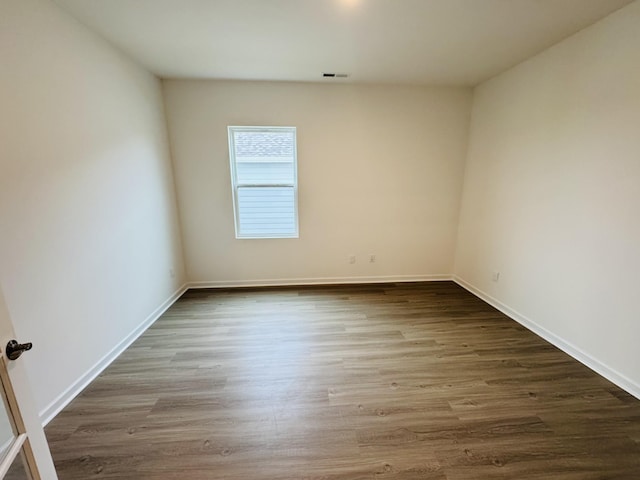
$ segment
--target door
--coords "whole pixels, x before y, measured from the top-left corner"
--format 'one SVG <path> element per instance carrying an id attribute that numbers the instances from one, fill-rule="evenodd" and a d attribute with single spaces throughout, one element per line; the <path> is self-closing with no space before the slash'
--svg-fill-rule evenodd
<path id="1" fill-rule="evenodd" d="M 22 354 L 28 345 L 13 344 L 14 348 L 7 351 L 6 345 L 15 339 L 14 330 L 2 292 L 0 289 L 0 348 L 2 352 L 0 356 L 0 392 L 3 405 L 0 405 L 0 479 L 13 480 L 57 480 L 57 476 L 40 419 L 37 413 L 24 368 Z"/>

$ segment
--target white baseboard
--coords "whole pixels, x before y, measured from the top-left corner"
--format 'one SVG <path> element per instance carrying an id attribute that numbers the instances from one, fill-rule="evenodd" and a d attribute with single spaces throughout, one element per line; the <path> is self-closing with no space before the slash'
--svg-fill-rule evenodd
<path id="1" fill-rule="evenodd" d="M 640 385 L 547 329 L 459 277 L 446 274 L 428 275 L 373 276 L 351 277 L 275 279 L 235 281 L 190 282 L 182 286 L 149 315 L 141 324 L 52 402 L 39 413 L 43 426 L 47 424 L 144 332 L 188 289 L 273 286 L 318 285 L 419 282 L 452 280 L 467 290 L 585 365 L 637 398 L 640 399 Z"/>
<path id="2" fill-rule="evenodd" d="M 186 283 L 177 290 L 148 316 L 142 323 L 105 355 L 91 368 L 39 413 L 43 426 L 45 426 L 65 407 L 104 370 L 160 317 L 188 288 Z"/>
<path id="3" fill-rule="evenodd" d="M 452 280 L 468 291 L 491 305 L 506 315 L 522 325 L 597 373 L 610 381 L 640 400 L 640 385 L 624 375 L 618 372 L 566 340 L 543 327 L 532 320 L 491 296 L 485 292 L 477 288 L 456 275 L 454 275 Z"/>
<path id="4" fill-rule="evenodd" d="M 378 283 L 426 282 L 427 281 L 439 281 L 452 280 L 452 276 L 448 274 L 434 274 L 432 275 L 411 275 L 377 276 L 338 277 L 302 278 L 249 280 L 209 281 L 190 282 L 187 287 L 195 289 L 212 288 L 257 287 L 266 286 L 295 286 L 318 285 L 355 284 Z"/>

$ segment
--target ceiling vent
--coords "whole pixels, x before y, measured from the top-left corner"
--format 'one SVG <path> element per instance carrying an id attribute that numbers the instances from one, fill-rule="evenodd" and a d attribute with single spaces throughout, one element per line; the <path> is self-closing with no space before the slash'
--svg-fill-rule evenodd
<path id="1" fill-rule="evenodd" d="M 324 73 L 321 75 L 325 78 L 348 78 L 349 75 L 345 73 Z"/>

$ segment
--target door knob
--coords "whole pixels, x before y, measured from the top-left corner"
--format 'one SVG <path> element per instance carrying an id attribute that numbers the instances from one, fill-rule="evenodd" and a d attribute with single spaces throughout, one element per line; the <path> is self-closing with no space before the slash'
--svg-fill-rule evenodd
<path id="1" fill-rule="evenodd" d="M 6 353 L 7 357 L 11 360 L 15 360 L 19 358 L 23 352 L 32 349 L 32 343 L 28 343 L 20 344 L 16 340 L 12 340 L 7 343 L 6 348 Z"/>

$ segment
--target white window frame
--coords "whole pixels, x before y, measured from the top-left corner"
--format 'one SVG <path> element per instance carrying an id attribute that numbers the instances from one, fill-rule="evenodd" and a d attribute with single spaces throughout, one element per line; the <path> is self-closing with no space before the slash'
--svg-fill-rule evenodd
<path id="1" fill-rule="evenodd" d="M 229 155 L 233 203 L 235 234 L 237 239 L 299 238 L 298 205 L 298 186 L 297 163 L 297 131 L 296 127 L 275 126 L 228 126 Z M 281 132 L 286 131 L 293 132 L 294 141 L 293 144 L 293 183 L 289 184 L 263 184 L 259 185 L 243 184 L 238 184 L 237 177 L 234 132 Z M 241 234 L 240 231 L 238 193 L 239 187 L 248 188 L 281 187 L 293 187 L 294 207 L 295 232 L 290 234 L 268 233 L 259 235 L 251 234 Z"/>

